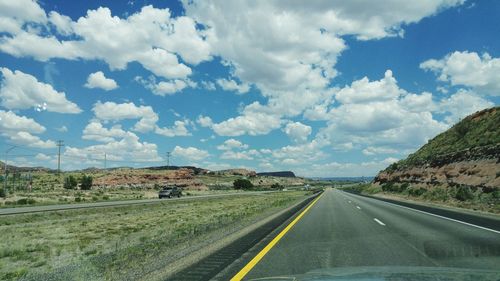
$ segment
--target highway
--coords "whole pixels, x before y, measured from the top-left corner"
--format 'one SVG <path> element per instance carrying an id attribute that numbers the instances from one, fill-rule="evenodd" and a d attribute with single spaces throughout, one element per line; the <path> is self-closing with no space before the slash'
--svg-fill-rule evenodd
<path id="1" fill-rule="evenodd" d="M 275 238 L 258 252 L 252 254 L 253 259 L 245 261 L 245 265 L 231 280 L 248 280 L 267 277 L 298 275 L 319 269 L 351 267 L 390 266 L 449 267 L 500 270 L 500 231 L 454 220 L 378 200 L 331 189 L 327 189 L 322 196 L 300 215 Z"/>
<path id="2" fill-rule="evenodd" d="M 229 193 L 191 196 L 187 196 L 178 198 L 164 199 L 144 199 L 130 200 L 110 201 L 86 203 L 64 204 L 32 206 L 22 207 L 0 208 L 0 216 L 5 215 L 11 215 L 27 213 L 31 213 L 53 211 L 57 211 L 75 209 L 93 208 L 102 207 L 112 207 L 129 205 L 140 204 L 153 204 L 172 201 L 183 200 L 201 199 L 223 197 L 241 195 L 253 195 L 274 192 L 278 191 L 246 191 L 244 192 Z"/>

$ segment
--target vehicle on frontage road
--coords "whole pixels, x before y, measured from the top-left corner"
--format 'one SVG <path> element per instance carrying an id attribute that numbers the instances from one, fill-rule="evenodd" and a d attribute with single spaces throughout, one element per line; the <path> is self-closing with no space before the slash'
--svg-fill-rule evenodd
<path id="1" fill-rule="evenodd" d="M 165 198 L 180 197 L 181 197 L 182 193 L 181 189 L 179 187 L 175 186 L 167 186 L 160 190 L 159 193 L 159 199 Z"/>

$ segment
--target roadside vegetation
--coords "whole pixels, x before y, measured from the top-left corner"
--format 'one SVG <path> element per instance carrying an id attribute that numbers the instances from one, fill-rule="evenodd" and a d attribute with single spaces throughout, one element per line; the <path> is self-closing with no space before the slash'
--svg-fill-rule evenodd
<path id="1" fill-rule="evenodd" d="M 0 217 L 0 279 L 5 280 L 13 280 L 23 276 L 29 280 L 110 280 L 130 280 L 167 267 L 172 260 L 189 251 L 249 224 L 304 199 L 310 192 L 300 191 L 235 196 L 230 198 L 213 198 L 197 200 L 167 201 L 156 204 L 84 209 L 5 216 Z"/>
<path id="2" fill-rule="evenodd" d="M 347 191 L 369 195 L 385 196 L 435 203 L 437 204 L 496 213 L 500 214 L 500 188 L 477 188 L 463 185 L 454 187 L 440 186 L 435 186 L 426 188 L 408 183 L 394 183 L 391 182 L 378 185 L 376 184 L 363 184 L 342 188 Z"/>
<path id="3" fill-rule="evenodd" d="M 102 170 L 96 169 L 91 171 L 64 172 L 59 175 L 55 172 L 42 171 L 26 172 L 21 174 L 9 175 L 8 189 L 3 189 L 3 177 L 0 177 L 0 207 L 21 207 L 29 205 L 45 205 L 79 203 L 124 200 L 147 199 L 158 198 L 158 191 L 166 184 L 174 184 L 168 180 L 154 180 L 155 178 L 164 176 L 168 173 L 164 170 L 132 169 Z M 263 190 L 273 190 L 287 188 L 301 188 L 307 180 L 300 178 L 281 178 L 265 176 L 246 177 L 239 175 L 196 174 L 186 180 L 197 184 L 202 187 L 184 188 L 183 195 L 188 196 Z M 123 181 L 127 182 L 126 178 L 143 177 L 140 183 L 114 184 L 102 184 L 104 178 L 125 177 Z M 239 185 L 244 182 L 244 186 Z"/>

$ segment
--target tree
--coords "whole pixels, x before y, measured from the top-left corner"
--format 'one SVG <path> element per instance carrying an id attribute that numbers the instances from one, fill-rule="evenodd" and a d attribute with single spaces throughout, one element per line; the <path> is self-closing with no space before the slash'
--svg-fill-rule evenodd
<path id="1" fill-rule="evenodd" d="M 92 186 L 93 180 L 93 178 L 91 176 L 83 175 L 81 179 L 81 183 L 80 185 L 82 190 L 90 190 Z"/>
<path id="2" fill-rule="evenodd" d="M 253 188 L 253 184 L 247 179 L 238 179 L 234 181 L 233 184 L 234 189 L 249 189 Z"/>
<path id="3" fill-rule="evenodd" d="M 77 182 L 76 178 L 74 176 L 70 175 L 71 176 L 66 177 L 64 183 L 64 188 L 67 189 L 75 189 L 78 183 Z"/>

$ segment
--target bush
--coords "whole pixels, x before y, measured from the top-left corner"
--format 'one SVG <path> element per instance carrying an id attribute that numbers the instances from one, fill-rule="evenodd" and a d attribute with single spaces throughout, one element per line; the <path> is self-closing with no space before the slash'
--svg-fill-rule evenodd
<path id="1" fill-rule="evenodd" d="M 234 181 L 233 184 L 234 189 L 249 189 L 253 188 L 253 185 L 249 180 L 245 179 L 238 179 Z"/>
<path id="2" fill-rule="evenodd" d="M 271 188 L 274 189 L 283 189 L 283 185 L 282 187 L 279 183 L 275 183 L 271 185 Z"/>
<path id="3" fill-rule="evenodd" d="M 93 178 L 90 176 L 83 175 L 81 179 L 81 182 L 80 186 L 82 190 L 90 190 L 92 186 Z"/>
<path id="4" fill-rule="evenodd" d="M 0 197 L 4 198 L 7 197 L 7 193 L 5 189 L 1 188 L 0 189 Z"/>
<path id="5" fill-rule="evenodd" d="M 428 191 L 424 188 L 421 187 L 417 189 L 416 188 L 412 188 L 408 190 L 409 195 L 416 196 L 420 196 L 427 192 Z"/>
<path id="6" fill-rule="evenodd" d="M 66 189 L 74 189 L 76 188 L 78 183 L 77 182 L 76 178 L 73 176 L 71 175 L 67 177 L 66 176 L 63 187 Z"/>
<path id="7" fill-rule="evenodd" d="M 381 187 L 384 192 L 401 192 L 405 190 L 409 187 L 409 185 L 408 183 L 404 183 L 400 186 L 395 184 L 391 182 L 387 182 L 389 183 L 382 184 Z"/>
<path id="8" fill-rule="evenodd" d="M 463 201 L 470 200 L 474 198 L 474 194 L 470 188 L 466 186 L 461 186 L 457 188 L 457 192 L 456 193 L 455 198 L 461 201 Z"/>
<path id="9" fill-rule="evenodd" d="M 492 197 L 498 199 L 500 199 L 500 190 L 498 189 L 493 192 L 492 193 Z"/>
<path id="10" fill-rule="evenodd" d="M 401 191 L 403 191 L 409 188 L 410 184 L 407 182 L 403 183 L 400 187 Z"/>
<path id="11" fill-rule="evenodd" d="M 23 198 L 18 200 L 17 199 L 17 204 L 22 205 L 26 205 L 27 203 L 27 198 Z"/>
<path id="12" fill-rule="evenodd" d="M 17 202 L 18 205 L 24 205 L 37 203 L 35 202 L 37 201 L 31 198 L 21 198 L 23 199 L 19 199 Z"/>

